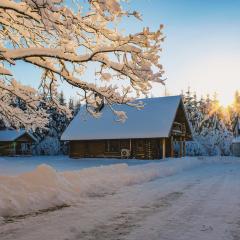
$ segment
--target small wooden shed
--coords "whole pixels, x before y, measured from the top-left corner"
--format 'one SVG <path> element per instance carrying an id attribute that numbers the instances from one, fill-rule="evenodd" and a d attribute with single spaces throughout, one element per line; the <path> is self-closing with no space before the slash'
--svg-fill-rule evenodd
<path id="1" fill-rule="evenodd" d="M 117 110 L 126 112 L 128 119 L 123 123 L 116 121 L 115 117 L 111 110 L 108 106 L 103 107 L 101 118 L 95 118 L 86 112 L 84 108 L 80 110 L 62 135 L 61 140 L 65 141 L 69 141 L 69 153 L 70 157 L 78 158 L 91 157 L 102 157 L 119 158 L 124 157 L 142 159 L 158 159 L 168 157 L 185 156 L 185 144 L 187 140 L 191 140 L 192 136 L 188 120 L 185 111 L 183 102 L 181 96 L 169 96 L 167 97 L 140 99 L 145 105 L 144 109 L 140 110 L 126 105 L 116 105 L 113 107 Z"/>
<path id="2" fill-rule="evenodd" d="M 232 144 L 232 151 L 234 156 L 239 156 L 240 158 L 240 120 L 238 116 L 235 121 L 233 129 L 234 137 Z"/>
<path id="3" fill-rule="evenodd" d="M 31 147 L 34 142 L 36 142 L 36 138 L 30 133 L 29 133 L 25 130 L 22 129 L 18 130 L 14 130 L 7 129 L 3 130 L 0 130 L 0 155 L 8 156 L 21 155 L 31 155 Z"/>

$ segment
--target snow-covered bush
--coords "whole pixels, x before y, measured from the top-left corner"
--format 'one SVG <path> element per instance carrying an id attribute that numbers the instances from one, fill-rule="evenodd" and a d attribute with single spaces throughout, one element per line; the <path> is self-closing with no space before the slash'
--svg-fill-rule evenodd
<path id="1" fill-rule="evenodd" d="M 186 144 L 186 155 L 189 156 L 200 156 L 204 155 L 204 151 L 203 148 L 198 141 L 187 141 Z"/>
<path id="2" fill-rule="evenodd" d="M 43 140 L 38 143 L 33 150 L 33 154 L 38 155 L 55 155 L 59 154 L 61 149 L 60 146 L 60 140 L 56 137 L 54 137 L 46 136 Z"/>

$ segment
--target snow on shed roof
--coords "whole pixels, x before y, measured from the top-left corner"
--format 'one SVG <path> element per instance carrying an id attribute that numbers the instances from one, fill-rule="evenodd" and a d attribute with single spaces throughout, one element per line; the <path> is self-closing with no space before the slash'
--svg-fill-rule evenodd
<path id="1" fill-rule="evenodd" d="M 144 109 L 140 110 L 126 105 L 119 105 L 115 106 L 115 110 L 125 111 L 128 118 L 124 123 L 116 121 L 116 117 L 107 106 L 103 108 L 101 118 L 95 118 L 89 114 L 82 108 L 67 128 L 62 135 L 61 140 L 71 141 L 72 140 L 83 140 L 106 139 L 117 139 L 140 138 L 168 137 L 179 105 L 181 101 L 181 96 L 171 96 L 167 97 L 140 99 L 145 105 Z"/>
<path id="2" fill-rule="evenodd" d="M 32 134 L 27 132 L 27 131 L 23 129 L 17 130 L 13 130 L 8 129 L 4 130 L 0 130 L 0 141 L 5 142 L 9 142 L 14 141 L 21 137 L 22 136 L 26 133 L 34 140 L 36 141 L 36 139 Z"/>

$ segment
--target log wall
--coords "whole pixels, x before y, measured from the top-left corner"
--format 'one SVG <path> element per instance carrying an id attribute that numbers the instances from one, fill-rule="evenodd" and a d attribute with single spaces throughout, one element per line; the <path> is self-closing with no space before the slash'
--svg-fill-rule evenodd
<path id="1" fill-rule="evenodd" d="M 121 158 L 121 149 L 129 149 L 131 153 L 130 158 L 143 159 L 158 159 L 162 158 L 162 139 L 158 138 L 156 139 L 136 139 L 106 140 L 100 140 L 78 141 L 70 141 L 70 157 L 77 158 L 83 158 L 90 157 L 88 158 L 97 157 L 104 157 Z M 167 141 L 166 144 L 167 147 Z"/>
<path id="2" fill-rule="evenodd" d="M 25 134 L 19 138 L 15 141 L 9 142 L 0 142 L 0 155 L 5 156 L 19 155 L 24 154 L 31 154 L 31 152 L 26 152 L 22 153 L 21 144 L 23 143 L 27 143 L 31 145 L 33 143 L 33 139 L 26 134 Z"/>

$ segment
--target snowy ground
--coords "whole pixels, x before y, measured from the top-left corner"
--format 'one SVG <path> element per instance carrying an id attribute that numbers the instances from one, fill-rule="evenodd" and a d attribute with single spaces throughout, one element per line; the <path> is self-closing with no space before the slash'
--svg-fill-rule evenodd
<path id="1" fill-rule="evenodd" d="M 131 166 L 145 164 L 151 162 L 156 162 L 156 160 L 152 161 L 146 160 L 140 160 L 142 161 L 131 159 L 132 160 L 122 159 L 106 159 L 98 158 L 100 159 L 95 158 L 85 159 L 73 159 L 66 156 L 40 156 L 30 157 L 0 157 L 0 175 L 17 175 L 21 173 L 25 173 L 25 172 L 34 170 L 38 166 L 42 164 L 46 164 L 50 166 L 59 171 L 74 170 L 78 170 L 91 167 L 96 167 L 109 165 L 114 164 L 118 164 L 125 163 Z"/>
<path id="2" fill-rule="evenodd" d="M 240 240 L 240 158 L 185 158 L 183 159 L 170 159 L 165 162 L 154 163 L 129 167 L 123 164 L 98 168 L 87 169 L 79 171 L 58 173 L 47 166 L 42 166 L 30 174 L 13 177 L 0 177 L 0 205 L 6 203 L 6 198 L 10 199 L 13 206 L 25 209 L 25 214 L 16 216 L 3 216 L 0 225 L 0 239 L 35 240 L 51 239 L 56 240 L 104 240 L 108 239 L 151 240 L 221 240 Z M 50 194 L 55 203 L 58 196 L 65 197 L 64 202 L 70 207 L 60 208 L 50 208 L 45 211 L 30 211 L 24 204 L 24 197 L 19 195 L 21 191 L 17 192 L 15 201 L 13 192 L 18 190 L 16 186 L 24 191 L 32 201 L 47 201 Z M 42 199 L 31 193 L 34 189 L 41 192 Z M 5 200 L 2 196 L 3 186 L 5 186 Z M 78 195 L 73 194 L 70 189 L 74 187 Z M 47 176 L 45 182 L 42 176 Z M 42 189 L 38 186 L 42 182 Z M 72 197 L 67 199 L 66 194 Z M 18 197 L 23 198 L 19 201 Z"/>

